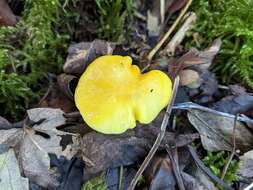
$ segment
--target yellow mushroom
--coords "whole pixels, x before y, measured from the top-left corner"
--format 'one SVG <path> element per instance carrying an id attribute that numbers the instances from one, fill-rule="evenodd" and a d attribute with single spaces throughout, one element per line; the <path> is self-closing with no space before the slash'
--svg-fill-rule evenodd
<path id="1" fill-rule="evenodd" d="M 158 70 L 153 70 L 144 74 L 141 74 L 140 70 L 136 65 L 132 65 L 132 60 L 130 56 L 107 55 L 106 56 L 102 56 L 93 61 L 87 68 L 80 78 L 75 93 L 75 102 L 84 120 L 90 127 L 99 132 L 107 134 L 119 134 L 124 132 L 128 129 L 134 128 L 136 125 L 136 121 L 145 124 L 150 123 L 169 102 L 172 94 L 172 84 L 170 78 L 164 73 Z"/>

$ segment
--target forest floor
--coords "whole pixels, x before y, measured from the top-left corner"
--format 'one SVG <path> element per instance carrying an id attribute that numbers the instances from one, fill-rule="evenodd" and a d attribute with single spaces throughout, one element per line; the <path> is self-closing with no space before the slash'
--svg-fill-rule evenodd
<path id="1" fill-rule="evenodd" d="M 0 158 L 0 190 L 32 190 L 57 189 L 61 190 L 118 189 L 148 189 L 211 190 L 224 189 L 247 190 L 253 189 L 253 42 L 253 0 L 145 0 L 94 0 L 0 0 Z M 130 56 L 134 65 L 138 66 L 142 74 L 155 70 L 161 71 L 167 75 L 173 86 L 170 93 L 171 99 L 168 105 L 148 125 L 138 121 L 136 127 L 116 135 L 111 127 L 112 134 L 104 134 L 90 127 L 79 111 L 75 89 L 79 83 L 79 79 L 93 61 L 104 55 L 113 55 Z M 99 98 L 92 100 L 97 109 L 102 105 Z M 111 80 L 109 85 L 114 85 L 116 81 Z M 149 105 L 149 100 L 143 104 Z"/>

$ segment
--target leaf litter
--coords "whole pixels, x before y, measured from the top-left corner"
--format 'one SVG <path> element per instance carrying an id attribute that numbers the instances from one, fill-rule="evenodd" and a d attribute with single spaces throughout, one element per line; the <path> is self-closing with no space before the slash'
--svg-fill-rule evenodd
<path id="1" fill-rule="evenodd" d="M 35 184 L 48 189 L 91 189 L 102 183 L 103 188 L 114 189 L 127 189 L 137 174 L 139 167 L 148 154 L 157 137 L 160 133 L 161 118 L 166 115 L 164 111 L 151 123 L 144 126 L 140 125 L 120 135 L 105 135 L 91 130 L 78 115 L 74 117 L 70 112 L 76 111 L 73 100 L 73 96 L 77 80 L 92 60 L 99 56 L 117 52 L 116 43 L 99 40 L 95 40 L 91 42 L 81 42 L 71 45 L 68 50 L 68 56 L 63 67 L 64 73 L 58 75 L 47 93 L 40 103 L 38 108 L 27 110 L 27 116 L 22 122 L 12 123 L 0 116 L 0 160 L 7 159 L 0 171 L 0 185 L 10 189 L 10 186 L 18 186 L 29 190 L 29 184 Z M 153 1 L 157 6 L 145 14 L 147 19 L 139 19 L 137 31 L 133 32 L 133 43 L 122 45 L 122 49 L 129 52 L 142 68 L 159 69 L 164 71 L 174 80 L 178 74 L 181 78 L 180 84 L 190 102 L 177 102 L 177 106 L 171 107 L 173 111 L 164 138 L 159 145 L 158 151 L 147 165 L 144 172 L 145 181 L 144 186 L 150 189 L 206 189 L 217 190 L 216 184 L 232 190 L 232 187 L 214 174 L 203 165 L 201 158 L 205 150 L 214 151 L 226 150 L 232 152 L 233 148 L 237 149 L 234 157 L 241 161 L 237 174 L 244 179 L 252 180 L 252 150 L 253 144 L 252 123 L 253 103 L 252 94 L 248 93 L 243 87 L 236 85 L 221 88 L 214 74 L 210 71 L 210 67 L 221 46 L 221 39 L 214 40 L 210 47 L 202 51 L 192 48 L 187 52 L 180 46 L 191 27 L 184 30 L 179 28 L 181 39 L 171 51 L 173 55 L 164 53 L 166 49 L 165 47 L 156 58 L 154 56 L 158 50 L 150 52 L 147 61 L 145 56 L 152 46 L 163 36 L 166 24 L 170 24 L 171 16 L 178 12 L 182 20 L 186 21 L 190 14 L 185 14 L 191 1 L 165 1 L 166 8 L 163 10 L 158 8 L 162 1 Z M 183 128 L 179 129 L 177 122 L 173 121 L 172 116 L 176 118 L 184 119 Z M 6 175 L 11 167 L 14 176 L 10 178 Z M 95 178 L 95 184 L 90 185 L 95 176 L 102 176 L 102 181 Z M 197 144 L 195 149 L 189 148 L 189 144 Z M 142 31 L 143 26 L 149 29 L 146 33 Z M 180 99 L 181 94 L 178 93 L 176 97 Z M 238 113 L 238 120 L 233 119 Z M 158 46 L 166 45 L 165 41 Z M 4 12 L 0 8 L 0 15 Z M 235 147 L 233 143 L 235 139 Z"/>

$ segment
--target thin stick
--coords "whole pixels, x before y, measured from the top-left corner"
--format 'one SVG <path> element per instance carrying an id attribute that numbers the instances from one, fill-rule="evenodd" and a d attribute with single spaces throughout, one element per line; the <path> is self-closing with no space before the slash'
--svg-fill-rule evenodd
<path id="1" fill-rule="evenodd" d="M 176 20 L 170 28 L 166 33 L 164 36 L 159 42 L 151 51 L 148 55 L 147 58 L 148 60 L 152 60 L 153 57 L 156 53 L 161 47 L 171 34 L 174 30 L 178 24 L 185 14 L 191 4 L 193 0 L 189 0 L 182 11 L 181 10 L 180 14 Z"/>
<path id="2" fill-rule="evenodd" d="M 227 172 L 229 166 L 235 154 L 236 146 L 235 132 L 237 120 L 238 115 L 237 113 L 234 119 L 233 134 L 233 146 L 231 154 L 228 161 L 223 169 L 221 177 L 222 181 L 223 180 Z"/>
<path id="3" fill-rule="evenodd" d="M 146 168 L 152 158 L 159 147 L 161 142 L 162 141 L 165 134 L 167 125 L 169 120 L 172 109 L 172 106 L 174 103 L 177 92 L 177 91 L 179 84 L 179 76 L 177 76 L 174 81 L 173 90 L 173 95 L 170 104 L 168 104 L 161 126 L 160 131 L 153 145 L 145 159 L 137 172 L 135 176 L 131 182 L 129 188 L 128 186 L 128 190 L 134 190 L 139 178 L 142 174 Z"/>
<path id="4" fill-rule="evenodd" d="M 253 187 L 253 183 L 250 184 L 250 185 L 243 189 L 244 190 L 251 190 Z"/>
<path id="5" fill-rule="evenodd" d="M 179 190 L 185 190 L 185 189 L 182 177 L 180 171 L 178 164 L 178 161 L 177 148 L 174 149 L 175 155 L 175 157 L 173 156 L 171 148 L 166 144 L 166 150 L 168 154 L 171 161 L 172 166 L 175 177 L 179 188 Z"/>
<path id="6" fill-rule="evenodd" d="M 185 21 L 178 31 L 176 33 L 172 38 L 169 43 L 168 43 L 164 49 L 167 54 L 167 55 L 172 56 L 174 55 L 175 50 L 178 46 L 183 40 L 188 30 L 189 31 L 191 29 L 197 18 L 196 14 L 193 12 L 189 12 L 191 13 L 187 14 L 187 17 Z"/>
<path id="7" fill-rule="evenodd" d="M 161 22 L 163 25 L 165 18 L 165 0 L 160 0 L 160 12 Z"/>
<path id="8" fill-rule="evenodd" d="M 118 190 L 122 190 L 122 184 L 123 174 L 124 170 L 123 172 L 124 169 L 122 164 L 120 167 L 119 176 L 119 181 Z"/>
<path id="9" fill-rule="evenodd" d="M 237 116 L 228 113 L 217 111 L 213 109 L 199 105 L 195 103 L 191 102 L 183 102 L 185 103 L 181 103 L 174 105 L 172 109 L 189 110 L 193 109 L 200 110 L 206 112 L 207 112 L 221 116 L 229 118 L 233 118 L 233 119 Z M 239 116 L 237 118 L 238 122 L 239 121 L 251 123 L 253 123 L 253 120 L 244 116 L 245 117 Z"/>

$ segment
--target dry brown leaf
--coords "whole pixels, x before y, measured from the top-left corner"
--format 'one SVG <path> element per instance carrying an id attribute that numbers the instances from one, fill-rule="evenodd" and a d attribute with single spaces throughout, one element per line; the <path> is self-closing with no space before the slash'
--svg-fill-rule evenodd
<path id="1" fill-rule="evenodd" d="M 81 75 L 87 66 L 96 58 L 103 55 L 112 54 L 113 51 L 115 47 L 114 43 L 110 43 L 102 40 L 95 40 L 92 42 L 81 42 L 70 46 L 68 50 L 68 56 L 66 61 L 63 67 L 64 72 L 70 74 L 74 74 Z"/>

